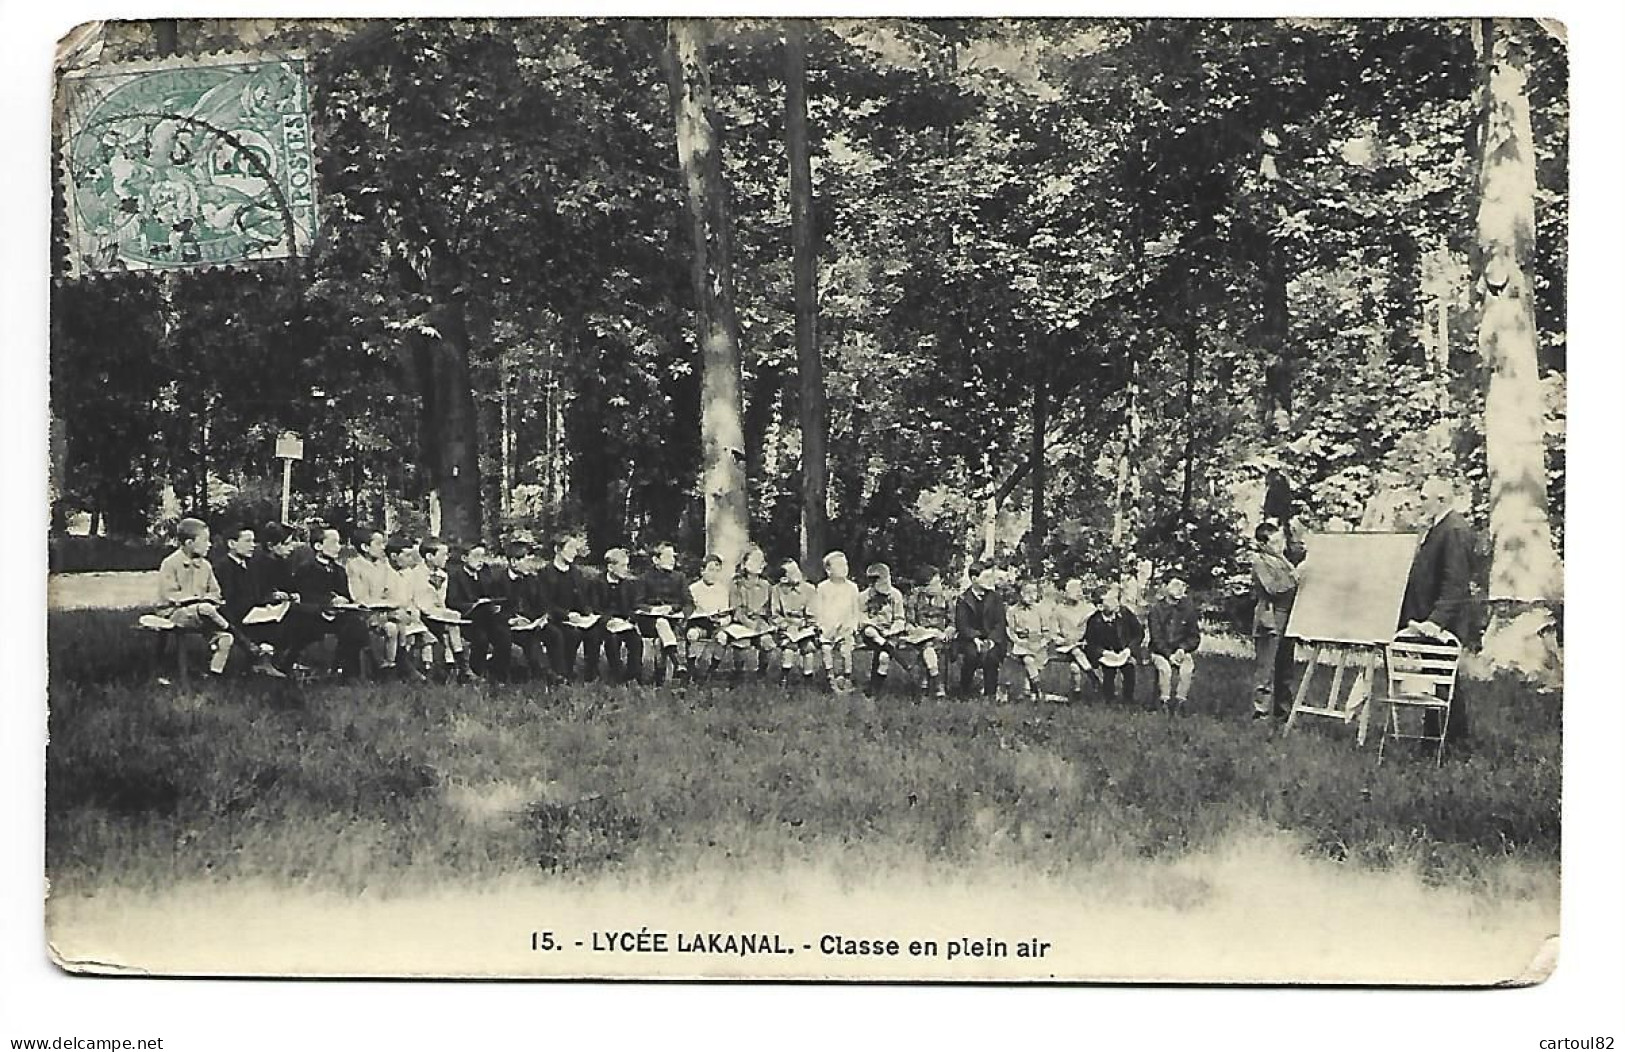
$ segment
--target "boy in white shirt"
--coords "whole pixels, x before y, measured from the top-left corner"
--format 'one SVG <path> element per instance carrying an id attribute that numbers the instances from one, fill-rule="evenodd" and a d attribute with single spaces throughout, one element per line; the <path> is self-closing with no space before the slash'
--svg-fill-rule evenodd
<path id="1" fill-rule="evenodd" d="M 447 605 L 449 547 L 437 538 L 426 538 L 419 546 L 420 563 L 407 572 L 407 584 L 413 606 L 429 631 L 429 637 L 423 641 L 423 664 L 430 668 L 434 667 L 434 652 L 438 647 L 443 665 L 458 679 L 467 672 L 467 651 L 462 638 L 461 624 L 464 619 Z"/>
<path id="2" fill-rule="evenodd" d="M 688 629 L 687 636 L 690 646 L 690 666 L 695 674 L 707 676 L 716 669 L 727 646 L 727 640 L 721 629 L 729 622 L 734 605 L 732 591 L 726 578 L 723 560 L 716 554 L 707 555 L 702 565 L 701 579 L 689 585 L 693 606 L 692 617 L 698 618 Z"/>
<path id="3" fill-rule="evenodd" d="M 849 578 L 849 564 L 843 552 L 833 551 L 824 556 L 823 563 L 827 578 L 817 586 L 813 609 L 814 621 L 818 628 L 820 648 L 824 670 L 832 689 L 839 693 L 848 693 L 853 689 L 850 678 L 854 640 L 863 618 L 863 606 L 858 588 Z"/>

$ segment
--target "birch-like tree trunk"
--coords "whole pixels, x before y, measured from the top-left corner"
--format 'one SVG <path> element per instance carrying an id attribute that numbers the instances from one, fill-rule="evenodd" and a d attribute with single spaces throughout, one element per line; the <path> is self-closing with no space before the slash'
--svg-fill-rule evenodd
<path id="1" fill-rule="evenodd" d="M 790 175 L 792 261 L 799 388 L 802 482 L 800 530 L 802 564 L 811 566 L 824 556 L 827 525 L 827 404 L 817 330 L 817 244 L 813 213 L 807 109 L 806 64 L 806 27 L 793 19 L 786 26 L 786 133 Z"/>
<path id="2" fill-rule="evenodd" d="M 1489 591 L 1490 601 L 1538 602 L 1554 598 L 1561 589 L 1561 575 L 1548 516 L 1543 393 L 1539 373 L 1532 266 L 1535 231 L 1536 169 L 1522 49 L 1502 25 L 1485 29 L 1494 39 L 1483 60 L 1489 62 L 1489 97 L 1481 143 L 1477 224 L 1483 296 L 1477 343 L 1490 372 L 1485 407 L 1485 444 L 1490 493 L 1491 561 Z"/>
<path id="3" fill-rule="evenodd" d="M 691 278 L 694 287 L 702 362 L 701 419 L 702 472 L 707 548 L 732 567 L 748 542 L 748 513 L 742 416 L 740 338 L 732 288 L 730 218 L 705 53 L 707 30 L 703 20 L 673 19 L 669 21 L 670 80 L 679 159 L 687 192 L 693 243 Z"/>

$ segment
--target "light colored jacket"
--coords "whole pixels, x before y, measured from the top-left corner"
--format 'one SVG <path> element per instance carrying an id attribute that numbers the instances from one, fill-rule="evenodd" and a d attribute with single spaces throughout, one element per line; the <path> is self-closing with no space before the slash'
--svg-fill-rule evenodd
<path id="1" fill-rule="evenodd" d="M 1255 634 L 1280 634 L 1287 626 L 1298 583 L 1297 569 L 1283 556 L 1261 551 L 1254 554 L 1252 566 L 1253 590 L 1255 602 L 1253 630 Z"/>
<path id="2" fill-rule="evenodd" d="M 189 555 L 183 549 L 176 549 L 161 562 L 159 569 L 158 601 L 162 608 L 172 607 L 187 600 L 202 599 L 218 604 L 224 600 L 212 565 L 206 557 Z"/>

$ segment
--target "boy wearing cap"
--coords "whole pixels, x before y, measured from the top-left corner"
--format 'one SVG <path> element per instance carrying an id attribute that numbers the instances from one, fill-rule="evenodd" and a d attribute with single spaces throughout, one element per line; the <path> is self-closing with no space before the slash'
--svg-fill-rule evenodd
<path id="1" fill-rule="evenodd" d="M 894 639 L 907 628 L 906 610 L 902 593 L 893 586 L 890 567 L 881 561 L 870 565 L 865 572 L 870 585 L 861 594 L 862 618 L 860 624 L 860 638 L 875 654 L 869 685 L 872 693 L 882 690 L 889 674 L 894 651 Z"/>
<path id="2" fill-rule="evenodd" d="M 951 647 L 954 637 L 954 619 L 955 596 L 945 585 L 941 571 L 934 567 L 926 567 L 921 576 L 923 584 L 904 597 L 911 629 L 905 639 L 918 648 L 927 677 L 927 691 L 935 697 L 945 697 L 941 662 L 943 653 L 952 653 Z"/>
<path id="3" fill-rule="evenodd" d="M 1166 710 L 1185 712 L 1194 675 L 1194 655 L 1201 642 L 1198 611 L 1188 595 L 1185 580 L 1173 575 L 1163 586 L 1163 598 L 1152 606 L 1147 616 L 1152 664 L 1156 672 L 1159 702 Z"/>

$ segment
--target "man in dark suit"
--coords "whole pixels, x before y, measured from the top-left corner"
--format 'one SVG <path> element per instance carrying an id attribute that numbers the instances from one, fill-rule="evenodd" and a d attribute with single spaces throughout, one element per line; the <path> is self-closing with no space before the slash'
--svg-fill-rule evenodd
<path id="1" fill-rule="evenodd" d="M 1458 508 L 1465 500 L 1455 485 L 1447 479 L 1433 478 L 1424 483 L 1416 526 L 1426 526 L 1425 534 L 1414 555 L 1399 618 L 1401 633 L 1436 639 L 1466 640 L 1473 626 L 1471 596 L 1473 530 Z M 1469 738 L 1468 710 L 1458 677 L 1447 730 L 1447 738 L 1458 747 Z M 1436 734 L 1438 725 L 1436 713 L 1427 712 L 1424 733 Z"/>
<path id="2" fill-rule="evenodd" d="M 960 658 L 959 690 L 962 695 L 971 693 L 974 673 L 979 668 L 982 672 L 984 697 L 994 697 L 997 692 L 1001 668 L 1009 646 L 1006 612 L 1003 600 L 996 591 L 997 571 L 991 563 L 982 563 L 973 568 L 971 585 L 959 598 L 955 607 L 955 649 Z"/>

